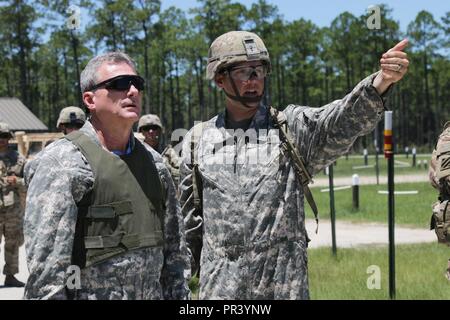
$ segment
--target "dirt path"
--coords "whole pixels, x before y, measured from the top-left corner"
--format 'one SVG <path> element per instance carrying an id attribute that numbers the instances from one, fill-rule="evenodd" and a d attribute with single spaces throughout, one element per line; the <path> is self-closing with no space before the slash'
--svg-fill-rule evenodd
<path id="1" fill-rule="evenodd" d="M 0 278 L 0 300 L 18 300 L 22 299 L 24 290 L 21 288 L 7 288 L 3 287 L 5 277 L 2 272 L 3 272 L 4 262 L 4 237 L 0 246 L 0 273 L 1 271 Z M 28 270 L 26 266 L 25 247 L 26 246 L 22 245 L 19 250 L 19 274 L 15 275 L 17 279 L 23 282 L 25 282 L 29 275 Z"/>
<path id="2" fill-rule="evenodd" d="M 379 245 L 388 244 L 388 225 L 379 223 L 354 223 L 342 221 L 336 221 L 336 238 L 337 248 L 342 247 L 347 248 L 371 245 Z M 395 226 L 395 244 L 407 244 L 429 242 L 433 242 L 437 241 L 434 231 L 426 229 L 410 228 Z M 307 220 L 306 226 L 310 239 L 309 248 L 315 248 L 328 246 L 331 247 L 331 224 L 330 220 L 320 220 L 318 234 L 315 234 L 316 224 L 314 220 Z"/>
<path id="3" fill-rule="evenodd" d="M 425 170 L 423 173 L 407 175 L 396 175 L 394 179 L 395 183 L 406 182 L 425 182 L 429 181 L 428 178 L 428 174 Z M 313 187 L 329 187 L 329 178 L 322 175 L 318 178 L 314 179 L 314 183 L 309 186 Z M 334 186 L 341 186 L 352 185 L 352 177 L 339 177 L 334 179 Z M 359 176 L 360 185 L 376 184 L 376 176 Z M 379 176 L 379 184 L 387 184 L 387 176 Z"/>

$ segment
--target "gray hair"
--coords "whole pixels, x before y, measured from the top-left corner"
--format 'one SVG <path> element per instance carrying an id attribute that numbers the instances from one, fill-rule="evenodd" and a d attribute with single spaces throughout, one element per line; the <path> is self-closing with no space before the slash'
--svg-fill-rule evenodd
<path id="1" fill-rule="evenodd" d="M 86 91 L 97 83 L 97 73 L 100 66 L 104 63 L 110 63 L 114 64 L 121 63 L 125 63 L 129 65 L 136 73 L 136 65 L 134 61 L 125 53 L 121 52 L 109 52 L 104 54 L 96 56 L 90 60 L 84 69 L 81 73 L 80 78 L 80 84 L 82 93 Z"/>

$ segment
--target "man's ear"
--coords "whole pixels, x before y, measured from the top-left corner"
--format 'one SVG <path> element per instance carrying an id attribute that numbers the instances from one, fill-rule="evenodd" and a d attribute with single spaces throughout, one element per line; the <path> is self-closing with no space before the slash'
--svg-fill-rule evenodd
<path id="1" fill-rule="evenodd" d="M 220 74 L 220 73 L 216 75 L 214 79 L 215 83 L 219 88 L 223 89 L 224 86 L 225 76 L 224 74 Z"/>
<path id="2" fill-rule="evenodd" d="M 82 96 L 84 104 L 88 108 L 90 112 L 94 110 L 95 110 L 95 104 L 93 100 L 94 100 L 94 93 L 90 91 L 86 91 L 88 92 L 84 92 Z"/>

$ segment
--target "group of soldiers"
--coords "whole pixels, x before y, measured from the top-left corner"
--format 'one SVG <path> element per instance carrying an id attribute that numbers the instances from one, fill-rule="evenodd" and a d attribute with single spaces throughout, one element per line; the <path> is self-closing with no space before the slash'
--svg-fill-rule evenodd
<path id="1" fill-rule="evenodd" d="M 407 44 L 404 39 L 380 58 L 380 70 L 364 79 L 345 97 L 317 109 L 290 104 L 283 112 L 263 104 L 266 81 L 272 69 L 269 53 L 262 39 L 252 32 L 233 31 L 219 36 L 211 45 L 208 56 L 207 76 L 225 95 L 225 110 L 210 120 L 196 125 L 184 136 L 180 158 L 171 146 L 162 146 L 163 125 L 156 115 L 141 115 L 144 79 L 137 74 L 134 61 L 125 53 L 113 52 L 93 57 L 83 71 L 80 80 L 87 118 L 82 110 L 71 107 L 63 111 L 57 126 L 67 135 L 49 145 L 24 167 L 24 178 L 28 191 L 24 223 L 25 245 L 29 275 L 25 289 L 25 299 L 188 299 L 192 296 L 186 282 L 196 273 L 200 278 L 199 299 L 308 299 L 307 245 L 309 240 L 305 228 L 304 198 L 316 214 L 317 209 L 308 186 L 312 176 L 349 150 L 357 138 L 371 132 L 383 115 L 392 86 L 406 75 L 409 62 L 403 51 Z M 68 286 L 72 265 L 79 268 L 79 286 Z M 137 140 L 132 131 L 135 122 L 145 141 Z"/>

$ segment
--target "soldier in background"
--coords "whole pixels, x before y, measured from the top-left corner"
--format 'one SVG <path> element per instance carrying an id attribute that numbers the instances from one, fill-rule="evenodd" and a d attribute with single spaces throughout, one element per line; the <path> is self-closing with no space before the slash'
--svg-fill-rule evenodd
<path id="1" fill-rule="evenodd" d="M 142 116 L 139 121 L 138 126 L 138 131 L 143 134 L 144 138 L 144 142 L 150 146 L 155 150 L 162 155 L 165 164 L 171 173 L 172 179 L 177 187 L 179 183 L 179 169 L 181 161 L 179 156 L 170 144 L 164 147 L 162 141 L 163 141 L 162 136 L 163 127 L 162 123 L 160 119 L 157 115 L 153 114 L 148 114 Z"/>
<path id="2" fill-rule="evenodd" d="M 439 191 L 439 200 L 432 205 L 433 209 L 433 213 L 430 228 L 435 230 L 439 242 L 450 246 L 450 122 L 447 122 L 444 127 L 443 131 L 439 137 L 436 147 L 432 154 L 429 171 L 429 178 L 432 186 Z M 448 261 L 445 277 L 450 281 L 450 258 Z"/>
<path id="3" fill-rule="evenodd" d="M 281 113 L 263 103 L 266 78 L 272 68 L 268 51 L 262 40 L 254 32 L 234 31 L 219 36 L 211 45 L 208 56 L 207 75 L 224 93 L 226 110 L 209 121 L 197 125 L 187 133 L 183 141 L 180 183 L 180 200 L 185 218 L 186 236 L 191 252 L 194 272 L 201 263 L 199 299 L 309 299 L 307 269 L 307 237 L 305 227 L 304 195 L 313 208 L 310 190 L 305 186 L 313 175 L 332 163 L 340 156 L 346 153 L 357 138 L 371 132 L 383 115 L 389 87 L 404 77 L 409 64 L 406 53 L 402 52 L 408 43 L 404 40 L 382 56 L 380 71 L 365 78 L 345 97 L 318 108 L 290 105 Z M 304 160 L 304 170 L 300 170 L 301 156 Z"/>
<path id="4" fill-rule="evenodd" d="M 25 192 L 25 188 L 23 178 L 23 173 L 25 162 L 25 158 L 16 151 L 9 147 L 9 141 L 13 136 L 9 129 L 9 125 L 0 121 L 0 168 L 1 172 L 0 185 L 0 241 L 3 234 L 5 241 L 5 265 L 2 272 L 6 275 L 4 285 L 7 287 L 23 287 L 24 283 L 16 279 L 14 275 L 19 272 L 19 248 L 23 243 L 24 239 L 23 234 L 23 213 L 24 209 L 20 198 Z"/>
<path id="5" fill-rule="evenodd" d="M 84 124 L 86 120 L 86 116 L 84 112 L 81 108 L 73 106 L 69 106 L 62 109 L 60 113 L 58 118 L 56 127 L 66 135 L 72 132 L 80 129 Z"/>

